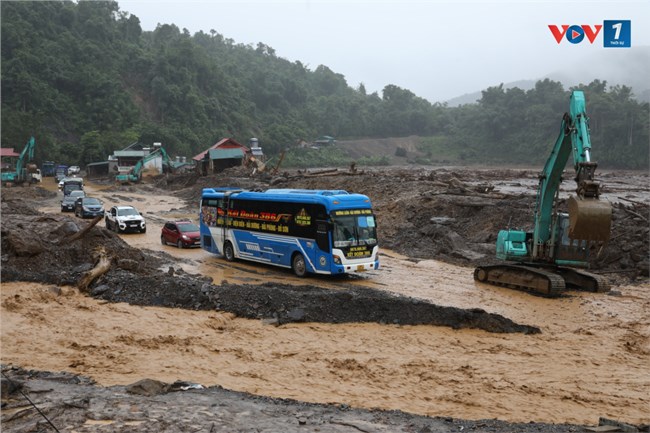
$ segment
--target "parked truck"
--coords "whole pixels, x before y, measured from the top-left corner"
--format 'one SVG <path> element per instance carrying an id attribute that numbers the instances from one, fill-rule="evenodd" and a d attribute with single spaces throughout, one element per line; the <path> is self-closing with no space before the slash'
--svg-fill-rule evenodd
<path id="1" fill-rule="evenodd" d="M 62 191 L 65 196 L 69 195 L 71 191 L 79 190 L 83 190 L 83 178 L 71 177 L 69 178 L 65 178 L 63 181 Z"/>
<path id="2" fill-rule="evenodd" d="M 55 173 L 56 164 L 52 161 L 44 161 L 41 166 L 41 173 L 43 177 L 54 177 Z"/>
<path id="3" fill-rule="evenodd" d="M 60 164 L 56 166 L 55 172 L 55 176 L 57 183 L 64 179 L 67 175 L 68 166 Z"/>

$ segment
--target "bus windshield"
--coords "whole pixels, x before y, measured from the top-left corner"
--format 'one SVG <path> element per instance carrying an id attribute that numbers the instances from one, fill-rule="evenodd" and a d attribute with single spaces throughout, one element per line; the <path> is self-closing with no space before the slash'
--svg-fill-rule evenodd
<path id="1" fill-rule="evenodd" d="M 343 247 L 363 245 L 373 245 L 377 244 L 376 227 L 374 215 L 359 215 L 339 216 L 332 216 L 333 230 L 333 239 L 334 247 Z"/>

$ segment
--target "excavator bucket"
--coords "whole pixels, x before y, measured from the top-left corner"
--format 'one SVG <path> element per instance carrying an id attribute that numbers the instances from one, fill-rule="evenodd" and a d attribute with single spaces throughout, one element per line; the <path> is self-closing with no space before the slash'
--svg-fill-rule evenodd
<path id="1" fill-rule="evenodd" d="M 608 201 L 603 201 L 596 199 L 585 199 L 578 197 L 571 196 L 568 201 L 569 225 L 569 237 L 573 239 L 604 242 L 609 241 L 611 230 L 612 208 Z"/>

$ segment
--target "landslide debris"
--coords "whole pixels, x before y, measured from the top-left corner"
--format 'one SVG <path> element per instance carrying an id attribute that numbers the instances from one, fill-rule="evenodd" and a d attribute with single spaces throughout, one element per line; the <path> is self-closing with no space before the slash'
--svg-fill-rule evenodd
<path id="1" fill-rule="evenodd" d="M 511 169 L 436 168 L 432 169 L 411 167 L 359 170 L 320 170 L 285 172 L 272 177 L 267 175 L 253 177 L 248 170 L 241 168 L 230 169 L 220 174 L 201 177 L 193 174 L 164 178 L 156 185 L 195 202 L 200 198 L 202 188 L 230 186 L 246 189 L 286 188 L 297 189 L 333 189 L 366 194 L 371 200 L 377 217 L 380 246 L 419 260 L 435 259 L 459 265 L 472 267 L 496 262 L 494 248 L 499 230 L 510 228 L 532 231 L 539 171 L 535 170 Z M 610 240 L 597 257 L 592 257 L 592 272 L 604 274 L 614 284 L 646 279 L 650 276 L 650 206 L 641 197 L 648 194 L 648 174 L 633 172 L 602 173 L 603 193 L 612 197 L 612 228 Z M 567 193 L 572 193 L 570 180 L 566 180 L 563 185 Z M 560 210 L 566 212 L 566 200 L 560 200 Z"/>
<path id="2" fill-rule="evenodd" d="M 140 304 L 187 308 L 222 308 L 229 303 L 243 317 L 259 318 L 278 325 L 291 320 L 306 321 L 330 311 L 332 304 L 350 303 L 352 313 L 367 307 L 369 320 L 403 324 L 402 310 L 423 310 L 418 315 L 439 320 L 448 313 L 460 325 L 474 326 L 477 319 L 494 322 L 489 326 L 521 326 L 474 310 L 455 312 L 409 298 L 394 297 L 368 306 L 366 297 L 374 301 L 372 292 L 343 290 L 322 292 L 312 286 L 292 287 L 267 283 L 261 291 L 267 298 L 255 300 L 248 295 L 259 287 L 219 284 L 178 271 L 163 271 L 177 262 L 164 253 L 131 248 L 118 236 L 95 225 L 83 238 L 65 245 L 57 242 L 77 232 L 90 222 L 58 214 L 42 214 L 35 209 L 44 200 L 56 200 L 56 194 L 36 188 L 14 188 L 2 190 L 2 280 L 7 281 L 35 281 L 50 284 L 73 284 L 96 263 L 95 251 L 102 246 L 114 257 L 112 269 L 90 287 L 93 297 Z M 342 432 L 355 431 L 454 432 L 468 430 L 480 432 L 509 431 L 550 433 L 584 431 L 584 426 L 535 423 L 514 424 L 495 420 L 466 421 L 457 419 L 417 416 L 397 411 L 372 411 L 352 409 L 345 405 L 317 405 L 227 391 L 217 387 L 179 391 L 178 384 L 160 384 L 164 392 L 149 396 L 132 392 L 137 386 L 99 387 L 83 377 L 65 373 L 38 372 L 3 366 L 2 425 L 9 431 L 43 431 L 49 428 L 36 409 L 27 404 L 24 395 L 35 397 L 41 411 L 60 428 L 73 425 L 76 431 L 96 431 L 101 422 L 107 430 L 132 431 L 303 431 Z M 507 191 L 493 185 L 504 175 L 514 183 L 527 178 L 534 180 L 535 174 L 528 171 L 495 171 L 473 177 L 457 170 L 440 170 L 436 173 L 420 170 L 386 170 L 328 177 L 314 177 L 285 174 L 264 180 L 240 175 L 201 178 L 191 175 L 160 179 L 166 189 L 195 204 L 203 186 L 288 187 L 336 188 L 368 194 L 375 204 L 384 246 L 419 259 L 438 259 L 472 266 L 490 258 L 497 230 L 509 226 L 525 226 L 531 220 L 534 190 L 524 193 Z M 631 280 L 647 277 L 648 239 L 648 208 L 631 192 L 627 199 L 615 202 L 612 240 L 606 250 L 601 269 L 620 279 Z M 324 309 L 304 309 L 305 297 Z M 155 193 L 155 188 L 146 185 L 147 191 Z M 486 255 L 474 257 L 471 251 Z M 642 183 L 647 186 L 647 174 Z"/>
<path id="3" fill-rule="evenodd" d="M 41 214 L 28 205 L 24 199 L 3 194 L 2 245 L 2 280 L 7 281 L 28 281 L 60 285 L 75 285 L 95 266 L 100 250 L 108 256 L 112 263 L 108 271 L 96 279 L 88 288 L 89 295 L 113 302 L 125 302 L 136 305 L 222 311 L 229 312 L 241 317 L 266 320 L 270 323 L 279 325 L 291 322 L 326 322 L 330 323 L 367 322 L 406 325 L 435 325 L 456 328 L 475 328 L 493 332 L 539 333 L 539 328 L 514 323 L 510 319 L 478 309 L 464 309 L 438 306 L 429 302 L 367 288 L 344 287 L 339 290 L 330 290 L 311 285 L 295 286 L 271 282 L 260 285 L 235 285 L 224 282 L 215 285 L 210 279 L 176 270 L 171 266 L 177 260 L 164 253 L 132 248 L 116 234 L 97 225 L 89 229 L 83 237 L 71 242 L 63 242 L 91 222 L 62 215 Z"/>

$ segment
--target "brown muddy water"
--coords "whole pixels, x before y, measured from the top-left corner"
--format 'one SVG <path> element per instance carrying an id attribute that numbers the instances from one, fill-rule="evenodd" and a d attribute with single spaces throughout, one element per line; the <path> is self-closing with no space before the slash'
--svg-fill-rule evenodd
<path id="1" fill-rule="evenodd" d="M 135 306 L 107 303 L 82 295 L 69 286 L 58 290 L 32 283 L 2 284 L 2 363 L 49 371 L 67 371 L 88 376 L 102 385 L 129 384 L 146 377 L 167 382 L 183 380 L 268 396 L 323 403 L 343 403 L 356 407 L 404 410 L 411 413 L 469 419 L 495 418 L 515 422 L 539 421 L 555 423 L 595 424 L 600 416 L 637 424 L 650 424 L 650 285 L 616 286 L 611 294 L 571 292 L 569 297 L 549 299 L 473 282 L 472 269 L 431 260 L 415 261 L 390 251 L 382 251 L 380 270 L 344 280 L 345 285 L 360 285 L 428 300 L 439 305 L 483 309 L 541 329 L 541 334 L 495 334 L 477 330 L 454 330 L 446 327 L 363 324 L 329 324 L 307 323 L 271 326 L 259 320 L 240 319 L 226 313 Z M 200 249 L 185 250 L 160 245 L 160 228 L 166 219 L 196 217 L 173 197 L 129 194 L 130 204 L 147 211 L 148 233 L 121 235 L 132 246 L 164 251 L 178 258 L 178 266 L 189 272 L 211 276 L 216 284 L 221 281 L 251 283 L 273 281 L 336 288 L 343 283 L 338 279 L 318 278 L 298 279 L 286 270 L 238 262 L 231 264 Z M 94 189 L 93 194 L 103 198 L 107 207 L 120 200 L 113 192 Z M 43 211 L 58 212 L 57 203 L 45 205 Z"/>

